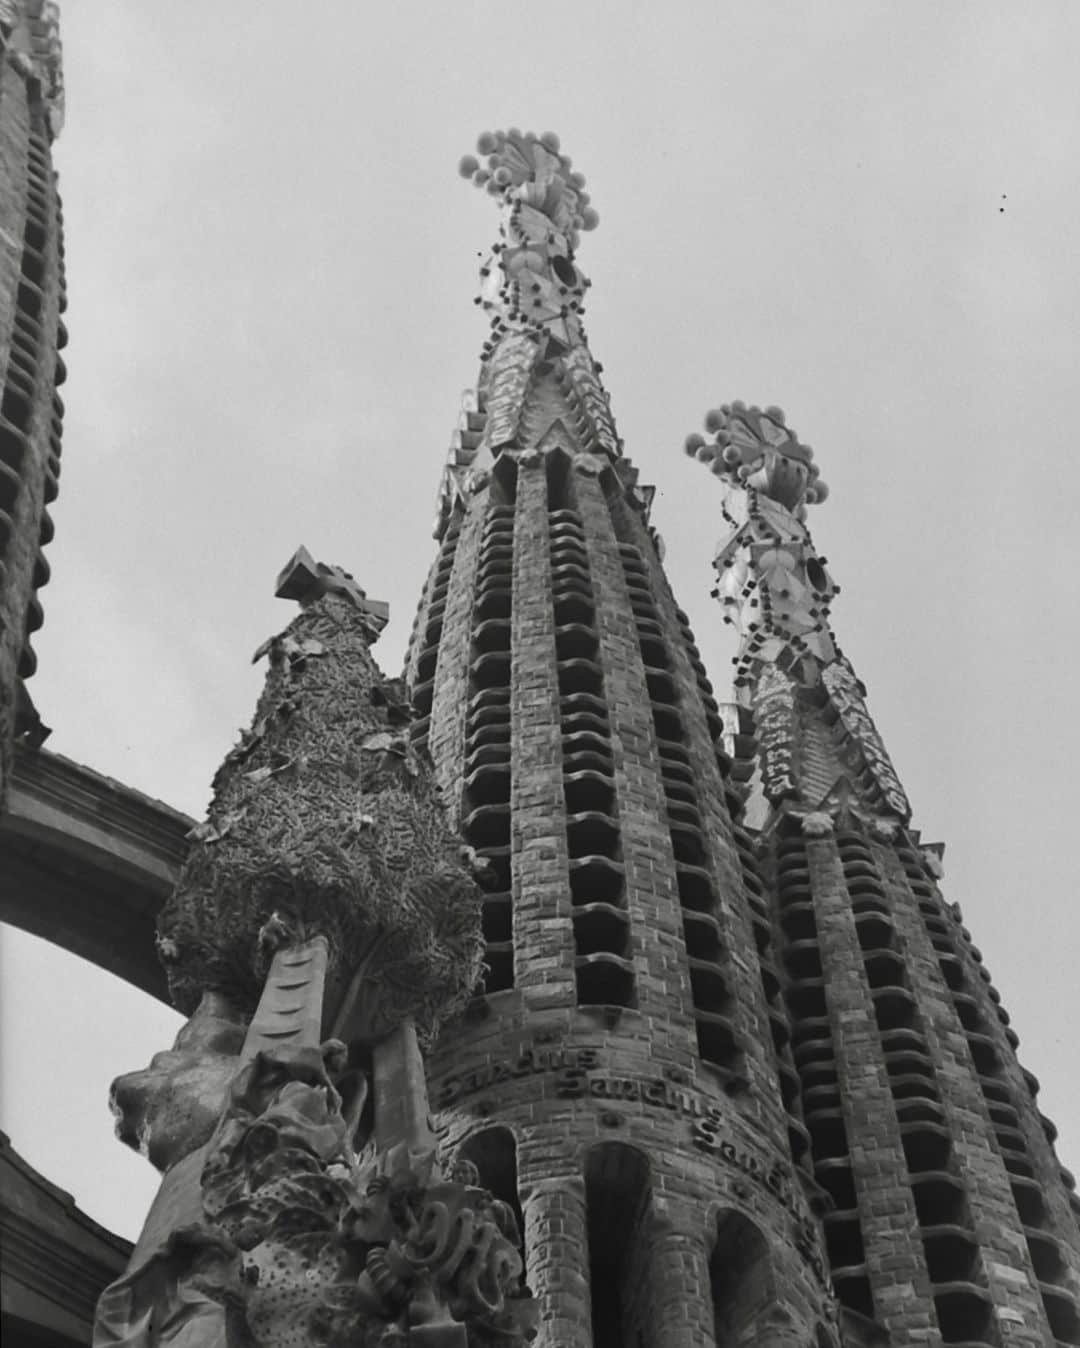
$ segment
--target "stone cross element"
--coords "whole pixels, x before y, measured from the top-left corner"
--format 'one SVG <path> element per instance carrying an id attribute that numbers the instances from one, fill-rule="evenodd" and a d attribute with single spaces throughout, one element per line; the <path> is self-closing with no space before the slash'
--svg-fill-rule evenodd
<path id="1" fill-rule="evenodd" d="M 301 546 L 278 575 L 275 588 L 275 597 L 297 601 L 304 609 L 326 594 L 336 594 L 348 599 L 368 617 L 379 632 L 384 628 L 389 618 L 389 605 L 382 601 L 370 600 L 351 574 L 338 567 L 316 562 L 306 548 Z"/>
<path id="2" fill-rule="evenodd" d="M 163 1182 L 126 1275 L 101 1298 L 95 1342 L 99 1348 L 218 1348 L 236 1342 L 271 1348 L 357 1344 L 420 1348 L 513 1347 L 530 1335 L 532 1302 L 520 1284 L 519 1238 L 511 1211 L 477 1186 L 475 1173 L 442 1173 L 431 1130 L 420 1040 L 463 1003 L 480 972 L 479 897 L 459 843 L 450 833 L 427 765 L 410 750 L 403 702 L 367 650 L 387 614 L 341 569 L 317 565 L 302 548 L 283 573 L 278 591 L 301 601 L 301 616 L 260 649 L 271 665 L 255 719 L 217 773 L 211 809 L 159 924 L 159 948 L 177 1004 L 191 1015 L 173 1050 L 113 1084 L 118 1132 L 164 1170 Z"/>

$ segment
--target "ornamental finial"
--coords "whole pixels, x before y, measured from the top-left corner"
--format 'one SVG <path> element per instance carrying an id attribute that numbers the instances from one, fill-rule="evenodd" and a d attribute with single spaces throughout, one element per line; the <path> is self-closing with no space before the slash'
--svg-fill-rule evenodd
<path id="1" fill-rule="evenodd" d="M 484 162 L 469 154 L 460 161 L 459 172 L 499 200 L 502 210 L 500 237 L 480 268 L 481 290 L 476 302 L 491 316 L 491 337 L 482 350 L 481 361 L 486 364 L 506 337 L 512 337 L 516 361 L 520 344 L 534 344 L 537 351 L 562 354 L 585 341 L 581 320 L 588 281 L 573 261 L 581 231 L 593 229 L 599 220 L 589 201 L 583 174 L 572 170 L 570 157 L 561 153 L 559 138 L 549 131 L 541 136 L 513 128 L 508 131 L 484 132 L 476 144 Z"/>
<path id="2" fill-rule="evenodd" d="M 731 483 L 751 487 L 782 505 L 802 519 L 805 515 L 804 506 L 825 501 L 829 491 L 812 459 L 814 453 L 785 422 L 785 413 L 777 406 L 762 408 L 737 401 L 709 411 L 705 419 L 705 429 L 714 434 L 714 444 L 698 433 L 687 436 L 685 452 L 708 464 L 713 473 Z"/>
<path id="3" fill-rule="evenodd" d="M 551 131 L 541 135 L 512 128 L 508 131 L 483 132 L 477 140 L 477 150 L 484 162 L 473 155 L 465 155 L 458 164 L 461 175 L 507 203 L 520 202 L 544 214 L 559 232 L 566 235 L 572 247 L 576 248 L 580 230 L 593 230 L 598 222 L 597 212 L 590 206 L 583 173 L 573 171 L 570 157 L 561 153 L 559 137 Z"/>

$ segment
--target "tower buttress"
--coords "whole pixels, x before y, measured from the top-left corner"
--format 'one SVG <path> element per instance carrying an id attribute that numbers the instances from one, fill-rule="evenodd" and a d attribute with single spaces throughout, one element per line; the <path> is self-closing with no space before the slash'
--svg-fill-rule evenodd
<path id="1" fill-rule="evenodd" d="M 735 662 L 736 763 L 769 886 L 815 1178 L 833 1199 L 824 1221 L 833 1281 L 845 1309 L 876 1320 L 894 1343 L 1033 1345 L 1080 1342 L 1080 1258 L 1073 1179 L 1053 1155 L 1053 1126 L 1035 1106 L 1038 1083 L 1016 1061 L 1017 1038 L 956 905 L 947 905 L 938 889 L 941 849 L 922 845 L 900 782 L 865 706 L 865 690 L 835 641 L 828 618 L 837 589 L 805 526 L 807 507 L 826 498 L 811 451 L 786 424 L 782 411 L 736 403 L 709 412 L 705 425 L 714 441 L 692 434 L 685 446 L 722 480 L 724 532 L 715 554 L 716 596 L 741 639 Z"/>

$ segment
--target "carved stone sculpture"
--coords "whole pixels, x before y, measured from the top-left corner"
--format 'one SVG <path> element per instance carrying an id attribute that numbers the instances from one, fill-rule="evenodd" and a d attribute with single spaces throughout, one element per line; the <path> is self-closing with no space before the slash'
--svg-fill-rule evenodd
<path id="1" fill-rule="evenodd" d="M 191 1014 L 205 991 L 224 993 L 250 1012 L 258 998 L 267 963 L 258 938 L 275 913 L 329 941 L 328 997 L 332 1004 L 345 998 L 354 983 L 351 1037 L 373 1040 L 406 1017 L 414 1017 L 422 1036 L 432 1033 L 440 1016 L 460 1009 L 477 979 L 482 948 L 475 888 L 436 799 L 429 767 L 410 750 L 403 712 L 368 650 L 381 618 L 351 579 L 298 554 L 279 582 L 279 591 L 300 599 L 302 612 L 289 628 L 259 649 L 271 664 L 253 724 L 226 758 L 214 781 L 214 798 L 172 897 L 159 920 L 159 947 L 177 1006 Z"/>
<path id="2" fill-rule="evenodd" d="M 475 1172 L 443 1175 L 436 1159 L 418 1038 L 463 1003 L 480 970 L 479 902 L 465 850 L 448 831 L 429 772 L 407 743 L 409 711 L 398 683 L 383 679 L 367 648 L 386 616 L 343 571 L 315 564 L 302 549 L 280 579 L 278 594 L 301 599 L 301 617 L 257 653 L 270 655 L 270 671 L 254 724 L 217 774 L 213 806 L 159 925 L 159 946 L 178 1006 L 192 1012 L 173 1049 L 113 1084 L 119 1135 L 164 1171 L 162 1184 L 127 1271 L 100 1299 L 95 1348 L 297 1348 L 317 1344 L 335 1348 L 514 1348 L 532 1335 L 533 1303 L 521 1280 L 520 1240 L 511 1210 L 477 1186 Z"/>

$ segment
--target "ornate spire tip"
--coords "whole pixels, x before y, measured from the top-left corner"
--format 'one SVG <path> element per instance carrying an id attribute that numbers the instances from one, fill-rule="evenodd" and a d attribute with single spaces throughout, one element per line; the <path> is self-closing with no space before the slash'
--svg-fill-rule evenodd
<path id="1" fill-rule="evenodd" d="M 710 410 L 705 417 L 705 428 L 715 436 L 711 444 L 699 433 L 688 435 L 684 447 L 686 453 L 707 464 L 713 473 L 735 485 L 750 486 L 799 515 L 805 505 L 823 502 L 827 498 L 828 490 L 813 459 L 813 452 L 786 424 L 784 411 L 776 406 L 761 408 L 736 401 Z"/>
<path id="2" fill-rule="evenodd" d="M 484 132 L 477 140 L 477 155 L 466 154 L 459 163 L 460 174 L 507 204 L 521 202 L 547 215 L 559 231 L 570 237 L 571 245 L 576 247 L 578 231 L 595 229 L 599 216 L 591 206 L 583 174 L 573 170 L 570 156 L 561 153 L 559 137 L 551 131 L 539 135 L 512 128 L 508 131 Z"/>

